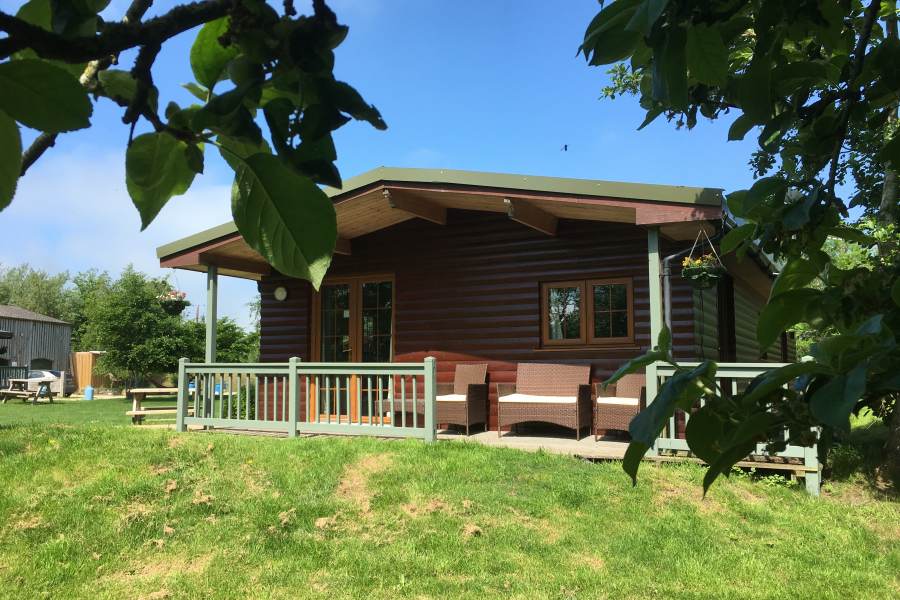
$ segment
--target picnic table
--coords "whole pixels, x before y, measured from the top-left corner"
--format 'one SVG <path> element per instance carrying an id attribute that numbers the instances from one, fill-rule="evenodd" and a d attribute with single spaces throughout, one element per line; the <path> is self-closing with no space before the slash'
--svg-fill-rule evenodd
<path id="1" fill-rule="evenodd" d="M 11 398 L 19 398 L 24 402 L 31 401 L 32 404 L 36 404 L 39 398 L 47 398 L 51 404 L 53 400 L 54 393 L 51 389 L 51 379 L 43 379 L 39 380 L 31 379 L 11 378 L 8 381 L 9 388 L 0 390 L 0 394 L 4 405 Z M 29 389 L 29 384 L 37 384 L 35 389 Z"/>
<path id="2" fill-rule="evenodd" d="M 164 396 L 177 394 L 177 388 L 151 388 L 136 388 L 129 390 L 132 400 L 132 409 L 126 412 L 126 416 L 132 416 L 132 424 L 141 424 L 145 417 L 153 415 L 177 414 L 177 406 L 166 406 L 144 407 L 142 405 L 143 401 L 149 396 Z M 189 414 L 193 414 L 193 409 L 188 409 Z"/>

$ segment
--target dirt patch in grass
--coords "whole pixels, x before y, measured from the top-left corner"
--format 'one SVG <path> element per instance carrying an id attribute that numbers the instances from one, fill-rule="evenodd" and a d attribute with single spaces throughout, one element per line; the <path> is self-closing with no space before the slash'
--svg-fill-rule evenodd
<path id="1" fill-rule="evenodd" d="M 353 503 L 361 513 L 366 514 L 371 513 L 371 501 L 374 495 L 368 484 L 370 476 L 385 471 L 391 464 L 394 456 L 390 454 L 371 454 L 363 457 L 354 463 L 347 466 L 337 487 L 336 494 L 338 498 Z"/>
<path id="2" fill-rule="evenodd" d="M 128 525 L 134 522 L 142 519 L 152 514 L 153 512 L 152 508 L 144 503 L 136 502 L 129 504 L 123 514 L 121 515 L 120 520 L 123 525 Z"/>
<path id="3" fill-rule="evenodd" d="M 446 513 L 450 513 L 454 512 L 448 503 L 438 498 L 433 498 L 423 502 L 411 502 L 401 505 L 401 509 L 411 518 L 416 518 L 430 515 L 437 512 Z"/>
<path id="4" fill-rule="evenodd" d="M 601 570 L 605 568 L 605 562 L 603 558 L 590 553 L 585 553 L 583 554 L 574 554 L 572 560 L 573 564 L 579 564 L 594 570 Z"/>
<path id="5" fill-rule="evenodd" d="M 212 561 L 212 554 L 196 556 L 161 555 L 132 562 L 126 569 L 111 574 L 107 577 L 113 582 L 130 586 L 143 581 L 160 579 L 164 580 L 179 575 L 195 575 L 203 573 Z"/>
<path id="6" fill-rule="evenodd" d="M 27 531 L 39 528 L 45 524 L 43 518 L 39 515 L 33 515 L 25 514 L 20 516 L 11 522 L 10 526 L 13 531 Z"/>
<path id="7" fill-rule="evenodd" d="M 650 477 L 650 484 L 653 491 L 653 500 L 655 505 L 660 507 L 670 505 L 674 502 L 681 502 L 693 506 L 699 512 L 703 514 L 719 513 L 724 510 L 722 503 L 708 495 L 704 498 L 702 488 L 698 485 L 679 477 L 677 473 L 673 473 L 664 465 L 659 465 L 646 470 Z"/>

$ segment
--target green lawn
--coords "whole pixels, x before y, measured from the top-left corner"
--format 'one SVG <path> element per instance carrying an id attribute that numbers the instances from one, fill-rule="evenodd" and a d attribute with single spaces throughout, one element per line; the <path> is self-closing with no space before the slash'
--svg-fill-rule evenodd
<path id="1" fill-rule="evenodd" d="M 124 414 L 133 407 L 131 401 L 124 398 L 106 398 L 90 401 L 69 399 L 57 400 L 52 403 L 41 402 L 35 406 L 17 399 L 11 399 L 5 405 L 0 403 L 0 426 L 12 424 L 52 424 L 56 423 L 73 424 L 104 424 L 131 425 L 131 418 Z M 174 406 L 176 402 L 175 397 L 150 398 L 141 404 L 146 407 L 161 406 Z M 147 423 L 174 423 L 173 415 L 163 415 L 146 420 Z"/>
<path id="2" fill-rule="evenodd" d="M 699 495 L 703 469 L 693 465 L 645 465 L 637 488 L 630 487 L 618 463 L 588 463 L 569 458 L 448 442 L 429 445 L 414 441 L 332 438 L 289 439 L 173 432 L 158 429 L 110 426 L 127 407 L 122 400 L 29 407 L 0 405 L 0 597 L 107 598 L 435 598 L 458 597 L 549 598 L 885 598 L 900 595 L 900 505 L 851 482 L 835 483 L 821 499 L 810 498 L 800 488 L 740 477 L 716 485 L 705 501 Z"/>

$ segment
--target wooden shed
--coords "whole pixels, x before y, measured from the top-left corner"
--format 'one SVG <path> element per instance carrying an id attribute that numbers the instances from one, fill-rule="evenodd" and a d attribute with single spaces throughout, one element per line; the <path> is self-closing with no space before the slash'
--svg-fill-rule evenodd
<path id="1" fill-rule="evenodd" d="M 0 366 L 16 366 L 31 369 L 48 369 L 68 371 L 71 345 L 71 325 L 61 320 L 11 305 L 0 305 L 0 328 L 12 334 L 9 340 L 3 340 L 0 346 L 6 347 L 6 351 L 0 355 Z"/>

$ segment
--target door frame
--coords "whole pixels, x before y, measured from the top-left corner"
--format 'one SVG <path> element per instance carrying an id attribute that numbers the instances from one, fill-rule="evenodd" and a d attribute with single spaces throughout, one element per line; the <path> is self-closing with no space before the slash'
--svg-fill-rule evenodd
<path id="1" fill-rule="evenodd" d="M 396 315 L 396 279 L 394 273 L 377 273 L 351 276 L 326 277 L 323 281 L 321 286 L 346 284 L 350 286 L 350 314 L 349 331 L 351 335 L 351 357 L 350 362 L 362 362 L 362 335 L 361 294 L 362 284 L 366 283 L 390 281 L 392 286 L 391 348 L 389 362 L 393 362 L 397 340 Z M 321 362 L 321 292 L 313 290 L 312 296 L 311 323 L 311 341 L 310 356 L 312 362 Z"/>
<path id="2" fill-rule="evenodd" d="M 389 363 L 394 361 L 396 342 L 396 277 L 392 274 L 371 274 L 352 276 L 343 276 L 323 279 L 322 285 L 350 285 L 349 305 L 350 319 L 348 327 L 351 337 L 351 362 L 361 362 L 362 350 L 362 318 L 361 293 L 362 285 L 366 283 L 390 281 L 392 294 L 391 301 L 392 316 L 391 321 L 391 345 Z M 311 361 L 321 362 L 321 293 L 314 290 L 312 294 L 311 314 Z M 308 419 L 312 420 L 319 409 L 317 397 L 312 396 L 307 401 Z M 352 376 L 349 385 L 348 397 L 355 397 L 357 388 L 360 384 L 357 376 Z M 350 404 L 350 412 L 349 417 L 351 422 L 359 417 L 354 404 Z M 386 421 L 384 417 L 380 417 L 381 425 Z"/>

